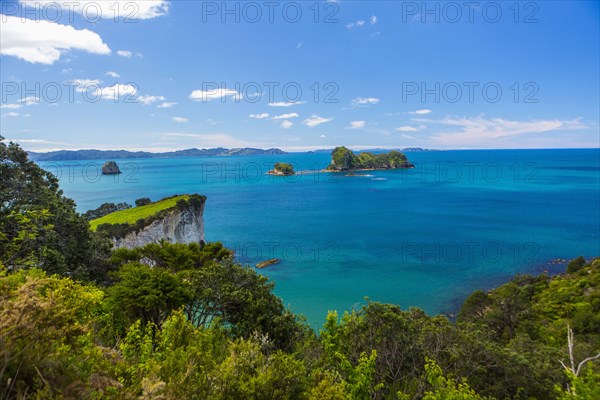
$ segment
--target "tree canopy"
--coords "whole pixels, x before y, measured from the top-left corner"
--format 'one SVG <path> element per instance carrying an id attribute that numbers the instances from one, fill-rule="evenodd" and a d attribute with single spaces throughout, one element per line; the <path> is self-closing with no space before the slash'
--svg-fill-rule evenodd
<path id="1" fill-rule="evenodd" d="M 88 221 L 77 212 L 75 202 L 64 196 L 56 177 L 28 159 L 27 153 L 15 143 L 6 144 L 0 135 L 0 262 L 10 270 L 14 270 L 25 267 L 37 267 L 49 272 L 81 278 L 100 280 L 105 278 L 106 259 L 110 250 L 110 241 L 92 233 L 89 229 Z"/>

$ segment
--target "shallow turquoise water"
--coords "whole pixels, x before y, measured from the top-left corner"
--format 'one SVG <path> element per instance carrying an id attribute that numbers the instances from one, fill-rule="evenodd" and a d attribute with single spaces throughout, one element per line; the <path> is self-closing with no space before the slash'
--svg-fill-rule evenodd
<path id="1" fill-rule="evenodd" d="M 252 264 L 271 258 L 280 258 L 282 262 L 262 271 L 276 282 L 276 292 L 294 311 L 304 314 L 312 325 L 322 323 L 328 309 L 349 310 L 363 303 L 366 295 L 372 300 L 397 303 L 404 308 L 417 305 L 430 313 L 455 311 L 463 299 L 473 290 L 490 288 L 503 282 L 518 272 L 558 271 L 559 267 L 548 262 L 557 258 L 590 257 L 600 255 L 600 153 L 598 149 L 574 150 L 525 150 L 451 151 L 408 153 L 409 159 L 416 164 L 415 170 L 363 172 L 366 176 L 346 176 L 342 174 L 312 173 L 288 178 L 263 175 L 275 161 L 292 162 L 297 170 L 318 170 L 328 165 L 329 155 L 302 153 L 272 156 L 118 160 L 124 173 L 117 177 L 99 176 L 97 171 L 103 160 L 40 164 L 58 175 L 66 195 L 75 199 L 81 212 L 107 202 L 132 202 L 139 197 L 159 198 L 179 193 L 199 193 L 208 196 L 204 217 L 207 240 L 223 242 L 235 250 L 242 261 Z"/>

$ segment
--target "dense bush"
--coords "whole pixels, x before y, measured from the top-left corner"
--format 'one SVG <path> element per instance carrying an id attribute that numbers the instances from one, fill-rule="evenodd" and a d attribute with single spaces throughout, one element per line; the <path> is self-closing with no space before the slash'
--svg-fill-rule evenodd
<path id="1" fill-rule="evenodd" d="M 151 204 L 152 202 L 150 198 L 144 197 L 146 198 L 140 198 L 135 200 L 135 203 L 136 207 L 140 207 L 146 205 Z"/>
<path id="2" fill-rule="evenodd" d="M 59 187 L 57 178 L 27 159 L 27 153 L 14 143 L 5 144 L 0 135 L 0 262 L 10 270 L 32 267 L 41 268 L 48 272 L 85 279 L 93 279 L 101 281 L 105 277 L 106 261 L 110 250 L 110 242 L 91 232 L 87 220 L 77 213 L 74 201 L 65 197 Z"/>
<path id="3" fill-rule="evenodd" d="M 100 218 L 114 212 L 120 211 L 131 208 L 131 205 L 124 203 L 117 203 L 119 204 L 111 203 L 104 203 L 96 209 L 86 211 L 83 215 L 84 218 L 89 221 Z"/>
<path id="4" fill-rule="evenodd" d="M 289 399 L 488 399 L 594 399 L 600 391 L 600 375 L 594 361 L 583 364 L 578 375 L 564 369 L 558 360 L 570 365 L 567 343 L 567 324 L 574 329 L 573 360 L 575 365 L 598 351 L 599 330 L 577 325 L 578 316 L 570 311 L 587 307 L 597 315 L 600 259 L 584 265 L 580 271 L 552 278 L 520 278 L 484 295 L 493 299 L 483 312 L 466 302 L 458 325 L 441 316 L 430 317 L 418 309 L 404 311 L 393 305 L 370 302 L 360 310 L 340 317 L 331 312 L 318 338 L 292 321 L 275 329 L 261 324 L 262 314 L 275 326 L 283 310 L 263 309 L 262 295 L 274 300 L 269 288 L 258 283 L 245 286 L 252 299 L 239 292 L 239 282 L 208 283 L 199 289 L 188 279 L 187 268 L 203 270 L 209 266 L 231 268 L 230 255 L 219 244 L 176 249 L 164 244 L 156 247 L 116 252 L 113 262 L 120 265 L 117 284 L 104 290 L 36 270 L 0 273 L 0 379 L 7 399 L 25 395 L 42 398 Z M 532 288 L 529 305 L 514 311 L 521 316 L 525 307 L 531 310 L 527 318 L 517 317 L 512 338 L 496 335 L 499 309 L 515 290 Z M 193 298 L 220 310 L 202 324 L 195 323 L 189 313 Z M 154 268 L 130 260 L 154 254 Z M 468 321 L 471 311 L 485 318 Z M 286 341 L 276 335 L 289 329 Z M 179 260 L 171 258 L 180 251 L 184 254 Z M 206 276 L 224 274 L 215 269 Z M 247 269 L 246 279 L 257 273 Z"/>

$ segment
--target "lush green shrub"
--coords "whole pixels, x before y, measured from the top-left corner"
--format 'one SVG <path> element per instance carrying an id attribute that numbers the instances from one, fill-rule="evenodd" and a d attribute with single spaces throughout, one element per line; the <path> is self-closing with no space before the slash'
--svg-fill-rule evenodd
<path id="1" fill-rule="evenodd" d="M 138 207 L 146 205 L 153 203 L 152 202 L 150 198 L 144 197 L 146 198 L 140 198 L 135 200 L 135 204 L 137 208 Z"/>

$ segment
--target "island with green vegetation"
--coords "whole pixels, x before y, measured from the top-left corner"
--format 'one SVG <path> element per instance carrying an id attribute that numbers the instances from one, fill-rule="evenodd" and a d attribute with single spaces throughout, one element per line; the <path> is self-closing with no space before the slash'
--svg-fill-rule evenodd
<path id="1" fill-rule="evenodd" d="M 266 173 L 270 175 L 283 176 L 291 176 L 295 174 L 294 168 L 291 164 L 282 162 L 278 162 L 274 164 L 274 168 Z"/>
<path id="2" fill-rule="evenodd" d="M 600 399 L 600 258 L 574 258 L 560 275 L 520 275 L 490 291 L 475 290 L 463 303 L 455 318 L 426 314 L 423 310 L 367 300 L 362 307 L 342 314 L 331 311 L 319 330 L 311 327 L 274 294 L 274 283 L 251 267 L 235 261 L 232 252 L 219 243 L 151 243 L 131 249 L 112 249 L 110 237 L 100 229 L 91 230 L 89 221 L 76 211 L 75 202 L 64 195 L 55 176 L 33 163 L 16 143 L 4 144 L 0 138 L 0 392 L 5 399 L 212 399 L 291 399 L 320 400 L 411 399 L 437 400 L 530 399 L 583 400 Z M 137 219 L 125 213 L 103 220 L 121 223 Z"/>
<path id="3" fill-rule="evenodd" d="M 372 170 L 381 170 L 407 168 L 414 168 L 414 164 L 408 161 L 407 157 L 402 153 L 396 150 L 392 150 L 387 153 L 376 154 L 368 152 L 361 152 L 356 154 L 347 148 L 342 146 L 334 149 L 331 154 L 332 159 L 331 163 L 326 169 L 326 171 L 337 172 L 365 171 Z"/>

